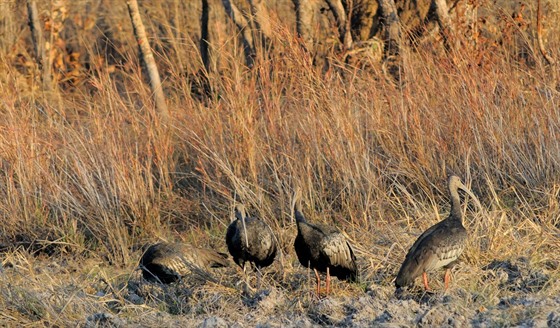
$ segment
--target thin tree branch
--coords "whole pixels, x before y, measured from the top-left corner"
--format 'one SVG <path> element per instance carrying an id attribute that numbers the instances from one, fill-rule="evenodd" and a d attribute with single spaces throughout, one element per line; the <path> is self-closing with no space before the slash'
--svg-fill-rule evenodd
<path id="1" fill-rule="evenodd" d="M 208 0 L 202 0 L 201 30 L 200 48 L 202 60 L 207 73 L 211 71 L 210 62 L 210 58 L 211 54 L 210 53 L 209 40 L 210 36 L 209 29 L 209 5 Z"/>

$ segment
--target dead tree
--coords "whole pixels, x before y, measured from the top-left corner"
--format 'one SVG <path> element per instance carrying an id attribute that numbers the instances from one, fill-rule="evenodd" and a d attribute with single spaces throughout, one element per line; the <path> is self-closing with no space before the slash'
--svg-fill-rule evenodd
<path id="1" fill-rule="evenodd" d="M 52 87 L 50 71 L 50 65 L 46 53 L 42 27 L 39 21 L 37 6 L 35 0 L 27 0 L 28 24 L 30 28 L 34 51 L 35 59 L 41 72 L 43 86 L 45 90 L 50 90 Z"/>
<path id="2" fill-rule="evenodd" d="M 156 65 L 152 51 L 149 44 L 139 11 L 138 5 L 136 0 L 128 0 L 127 4 L 135 36 L 139 49 L 139 56 L 147 71 L 149 84 L 154 97 L 156 109 L 160 116 L 164 126 L 167 126 L 169 119 L 169 113 L 162 88 L 160 76 Z"/>
<path id="3" fill-rule="evenodd" d="M 249 23 L 238 8 L 229 0 L 222 0 L 222 2 L 226 12 L 235 24 L 241 33 L 247 67 L 252 67 L 254 63 L 255 53 L 255 45 L 253 39 L 252 32 Z"/>
<path id="4" fill-rule="evenodd" d="M 261 34 L 264 39 L 270 40 L 272 36 L 272 30 L 270 16 L 268 12 L 268 8 L 267 8 L 265 0 L 249 0 L 251 11 L 251 15 L 252 15 L 255 27 L 260 34 Z"/>
<path id="5" fill-rule="evenodd" d="M 201 33 L 200 46 L 201 56 L 206 73 L 211 71 L 210 63 L 210 56 L 211 58 L 210 49 L 210 44 L 209 21 L 209 12 L 210 10 L 208 0 L 202 0 L 201 26 Z"/>
<path id="6" fill-rule="evenodd" d="M 400 52 L 401 34 L 400 24 L 395 3 L 394 0 L 379 0 L 379 6 L 381 13 L 382 19 L 384 26 L 385 57 L 397 56 Z"/>
<path id="7" fill-rule="evenodd" d="M 303 43 L 305 47 L 308 51 L 312 51 L 314 42 L 313 41 L 313 33 L 312 26 L 314 18 L 314 14 L 316 1 L 312 0 L 293 0 L 296 8 L 296 26 L 297 32 Z"/>
<path id="8" fill-rule="evenodd" d="M 341 1 L 342 0 L 326 0 L 335 18 L 339 34 L 339 38 L 344 46 L 345 50 L 352 49 L 353 43 L 352 37 L 350 29 L 350 22 L 347 16 L 346 11 Z"/>
<path id="9" fill-rule="evenodd" d="M 540 53 L 549 65 L 554 65 L 555 61 L 546 51 L 542 36 L 542 9 L 541 0 L 537 0 L 537 39 Z"/>
<path id="10" fill-rule="evenodd" d="M 431 7 L 432 12 L 435 14 L 440 30 L 440 32 L 443 38 L 445 48 L 450 51 L 455 49 L 454 36 L 454 30 L 448 13 L 449 11 L 446 0 L 432 0 Z"/>

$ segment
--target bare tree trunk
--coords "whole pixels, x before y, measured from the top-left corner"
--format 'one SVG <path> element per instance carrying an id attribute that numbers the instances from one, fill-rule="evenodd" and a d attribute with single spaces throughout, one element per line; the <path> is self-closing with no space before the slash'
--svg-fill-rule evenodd
<path id="1" fill-rule="evenodd" d="M 146 35 L 145 29 L 140 16 L 138 5 L 136 0 L 127 0 L 127 4 L 133 27 L 135 37 L 139 47 L 139 55 L 141 60 L 145 65 L 151 90 L 153 94 L 157 111 L 160 115 L 164 126 L 167 126 L 169 119 L 169 113 L 161 84 L 160 76 Z"/>
<path id="2" fill-rule="evenodd" d="M 352 36 L 350 32 L 350 22 L 343 6 L 341 0 L 326 0 L 336 20 L 337 25 L 340 39 L 346 49 L 352 49 L 353 43 Z"/>
<path id="3" fill-rule="evenodd" d="M 240 10 L 229 0 L 222 0 L 223 5 L 228 15 L 233 21 L 242 34 L 242 39 L 243 43 L 246 62 L 248 67 L 252 67 L 254 63 L 255 51 L 254 43 L 251 29 L 247 20 L 242 14 Z"/>
<path id="4" fill-rule="evenodd" d="M 555 61 L 546 51 L 543 40 L 542 35 L 542 15 L 541 0 L 537 0 L 537 37 L 539 49 L 541 53 L 541 54 L 548 63 L 548 64 L 552 65 L 556 62 Z"/>
<path id="5" fill-rule="evenodd" d="M 401 66 L 399 65 L 400 61 L 401 33 L 400 22 L 394 0 L 379 0 L 379 8 L 381 12 L 382 21 L 384 25 L 384 44 L 385 42 L 384 56 L 383 71 L 388 82 L 392 83 L 395 81 L 400 81 L 401 75 Z"/>
<path id="6" fill-rule="evenodd" d="M 358 41 L 364 41 L 369 40 L 372 35 L 372 29 L 379 24 L 378 19 L 373 17 L 377 15 L 379 6 L 378 0 L 352 0 L 352 12 L 350 16 L 352 21 L 352 30 Z"/>
<path id="7" fill-rule="evenodd" d="M 400 53 L 401 33 L 400 24 L 395 3 L 394 0 L 379 0 L 379 5 L 381 12 L 382 19 L 384 23 L 384 31 L 385 53 L 385 57 L 396 56 Z"/>
<path id="8" fill-rule="evenodd" d="M 432 9 L 436 16 L 437 21 L 444 41 L 444 45 L 448 51 L 455 49 L 454 33 L 452 24 L 448 14 L 449 12 L 446 0 L 432 0 Z"/>
<path id="9" fill-rule="evenodd" d="M 30 27 L 35 56 L 36 61 L 42 74 L 43 89 L 50 90 L 52 87 L 50 71 L 50 65 L 46 54 L 42 28 L 38 16 L 38 12 L 36 2 L 33 0 L 27 0 L 28 22 L 29 27 Z"/>
<path id="10" fill-rule="evenodd" d="M 210 63 L 210 59 L 211 53 L 210 55 L 209 40 L 210 40 L 209 33 L 209 5 L 208 0 L 202 0 L 201 26 L 201 35 L 200 46 L 201 56 L 205 69 L 207 73 L 211 71 Z"/>
<path id="11" fill-rule="evenodd" d="M 293 0 L 296 8 L 296 26 L 297 32 L 299 36 L 302 40 L 305 46 L 308 51 L 312 51 L 314 46 L 313 37 L 313 33 L 312 28 L 314 17 L 314 9 L 316 1 L 312 0 Z"/>
<path id="12" fill-rule="evenodd" d="M 249 0 L 252 15 L 255 22 L 256 27 L 259 31 L 265 38 L 270 40 L 272 36 L 272 28 L 270 24 L 270 16 L 267 9 L 266 5 L 266 1 L 262 0 Z"/>

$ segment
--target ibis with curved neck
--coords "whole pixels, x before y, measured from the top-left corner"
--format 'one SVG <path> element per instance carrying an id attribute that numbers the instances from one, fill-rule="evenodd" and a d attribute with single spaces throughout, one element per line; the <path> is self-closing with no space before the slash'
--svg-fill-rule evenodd
<path id="1" fill-rule="evenodd" d="M 335 227 L 327 224 L 311 223 L 306 220 L 302 212 L 299 188 L 295 193 L 293 201 L 294 215 L 296 221 L 298 233 L 294 243 L 296 254 L 301 265 L 313 269 L 316 277 L 317 285 L 317 295 L 320 295 L 320 277 L 318 271 L 326 273 L 326 293 L 329 295 L 331 275 L 335 276 L 343 280 L 351 280 L 355 281 L 357 278 L 357 270 L 356 259 L 351 245 L 340 231 Z"/>
<path id="2" fill-rule="evenodd" d="M 275 258 L 277 250 L 277 244 L 276 239 L 269 225 L 257 217 L 248 217 L 245 208 L 242 204 L 235 205 L 235 218 L 228 227 L 226 234 L 226 242 L 228 250 L 237 264 L 243 269 L 246 281 L 246 287 L 250 288 L 246 271 L 247 264 L 252 265 L 257 272 L 257 288 L 260 288 L 261 274 L 260 269 L 268 266 L 272 264 Z"/>
<path id="3" fill-rule="evenodd" d="M 463 225 L 463 220 L 460 199 L 458 191 L 460 189 L 464 191 L 471 196 L 479 208 L 483 208 L 476 197 L 461 181 L 459 177 L 455 175 L 451 175 L 448 180 L 448 184 L 451 200 L 451 210 L 448 217 L 426 230 L 415 242 L 409 250 L 395 280 L 395 286 L 398 288 L 413 284 L 416 277 L 422 275 L 425 288 L 430 291 L 427 273 L 445 267 L 446 269 L 444 279 L 445 289 L 449 288 L 449 283 L 451 279 L 449 265 L 456 261 L 465 249 L 468 236 L 466 228 Z"/>

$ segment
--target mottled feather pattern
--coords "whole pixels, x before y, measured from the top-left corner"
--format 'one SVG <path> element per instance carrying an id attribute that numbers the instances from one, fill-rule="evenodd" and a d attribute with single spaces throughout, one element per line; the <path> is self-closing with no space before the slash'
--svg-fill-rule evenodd
<path id="1" fill-rule="evenodd" d="M 333 233 L 335 234 L 326 235 L 323 239 L 321 245 L 323 251 L 329 259 L 331 265 L 338 266 L 343 266 L 349 263 L 355 263 L 355 257 L 350 246 L 346 240 L 346 238 L 340 233 Z"/>
<path id="2" fill-rule="evenodd" d="M 464 250 L 468 237 L 467 232 L 462 223 L 462 215 L 460 207 L 460 199 L 457 191 L 459 187 L 464 190 L 472 196 L 480 207 L 477 199 L 461 182 L 459 178 L 455 176 L 451 176 L 448 181 L 448 185 L 451 196 L 451 213 L 446 219 L 434 225 L 425 231 L 415 242 L 410 248 L 402 265 L 397 275 L 395 282 L 396 287 L 400 287 L 412 284 L 415 278 L 425 272 L 432 271 L 447 266 L 457 260 Z"/>
<path id="3" fill-rule="evenodd" d="M 433 226 L 422 235 L 409 251 L 397 276 L 396 285 L 401 286 L 412 284 L 414 278 L 420 275 L 424 272 L 429 272 L 445 266 L 456 260 L 464 250 L 467 237 L 466 229 L 459 222 L 446 219 Z"/>
<path id="4" fill-rule="evenodd" d="M 195 265 L 190 262 L 185 258 L 180 256 L 172 256 L 155 261 L 151 262 L 156 265 L 160 265 L 162 267 L 162 271 L 169 275 L 174 275 L 178 278 L 186 275 L 192 271 L 192 269 Z"/>
<path id="5" fill-rule="evenodd" d="M 228 227 L 226 234 L 226 242 L 229 251 L 238 265 L 243 267 L 247 261 L 253 263 L 258 267 L 265 267 L 271 265 L 275 258 L 277 250 L 276 239 L 270 227 L 263 221 L 257 218 L 251 217 L 247 217 L 243 206 L 238 205 L 236 209 L 236 218 Z M 245 221 L 245 228 L 243 225 L 243 217 Z"/>
<path id="6" fill-rule="evenodd" d="M 194 271 L 202 272 L 208 268 L 228 266 L 227 255 L 208 249 L 200 248 L 185 244 L 175 243 L 167 243 L 163 242 L 152 245 L 148 248 L 140 260 L 140 266 L 143 272 L 143 275 L 147 280 L 168 283 L 176 281 L 182 277 Z"/>
<path id="7" fill-rule="evenodd" d="M 295 215 L 297 223 L 298 231 L 294 245 L 298 259 L 303 266 L 310 267 L 325 273 L 328 266 L 330 274 L 341 279 L 348 279 L 355 280 L 357 276 L 357 271 L 356 260 L 351 246 L 341 232 L 335 227 L 323 224 L 316 224 L 308 223 L 301 211 L 298 204 L 295 210 Z"/>

